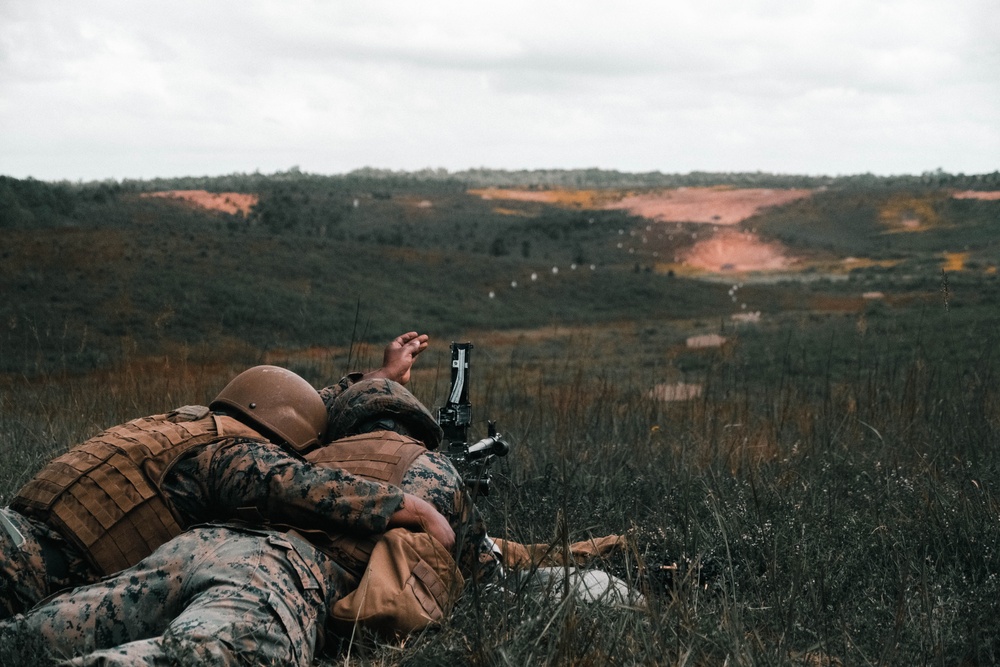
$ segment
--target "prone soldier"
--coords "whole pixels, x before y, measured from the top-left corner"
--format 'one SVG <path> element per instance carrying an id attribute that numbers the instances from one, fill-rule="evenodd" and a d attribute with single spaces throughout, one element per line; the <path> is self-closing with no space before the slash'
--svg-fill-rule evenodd
<path id="1" fill-rule="evenodd" d="M 395 524 L 419 527 L 422 521 L 446 543 L 450 529 L 429 503 L 385 484 L 362 479 L 343 470 L 318 467 L 303 460 L 301 454 L 319 445 L 326 436 L 328 413 L 340 394 L 361 376 L 350 377 L 318 394 L 306 381 L 288 370 L 262 365 L 239 374 L 208 407 L 192 406 L 115 426 L 52 461 L 21 489 L 9 507 L 0 509 L 0 619 L 20 612 L 61 588 L 88 583 L 132 565 L 194 523 L 239 517 L 249 509 L 271 520 L 360 533 L 380 533 Z M 367 376 L 408 378 L 414 357 L 427 347 L 427 337 L 411 332 L 397 338 L 386 348 L 383 367 Z"/>
<path id="2" fill-rule="evenodd" d="M 338 630 L 351 619 L 337 610 L 363 577 L 377 539 L 352 531 L 304 530 L 300 527 L 197 526 L 171 540 L 135 566 L 101 582 L 58 595 L 0 627 L 0 635 L 42 638 L 51 651 L 71 657 L 62 665 L 177 664 L 310 664 L 322 640 L 324 623 Z M 408 433 L 434 430 L 436 424 L 422 405 L 397 382 L 371 378 L 348 387 L 335 401 L 336 421 L 330 426 L 335 442 L 306 454 L 306 459 L 318 465 L 343 470 L 398 487 L 432 505 L 447 518 L 457 536 L 460 568 L 466 577 L 493 563 L 481 523 L 475 515 L 461 479 L 447 456 L 435 450 L 440 433 L 429 448 Z M 413 567 L 413 575 L 422 583 L 421 611 L 448 606 L 459 591 L 448 544 L 441 545 L 425 534 L 422 548 L 431 548 L 436 566 Z"/>

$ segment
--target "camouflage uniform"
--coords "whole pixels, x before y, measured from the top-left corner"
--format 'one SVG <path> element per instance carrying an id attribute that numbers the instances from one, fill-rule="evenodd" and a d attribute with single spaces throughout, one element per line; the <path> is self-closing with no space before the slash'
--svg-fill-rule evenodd
<path id="1" fill-rule="evenodd" d="M 0 658 L 15 659 L 14 646 L 26 636 L 39 637 L 54 660 L 65 659 L 64 665 L 311 665 L 319 630 L 330 604 L 357 584 L 350 575 L 319 551 L 292 535 L 240 526 L 197 526 L 171 540 L 133 567 L 103 580 L 50 598 L 26 613 L 0 623 L 0 654 Z"/>
<path id="2" fill-rule="evenodd" d="M 56 655 L 84 654 L 65 665 L 170 664 L 171 658 L 181 664 L 310 664 L 322 640 L 322 627 L 333 604 L 356 587 L 365 563 L 340 563 L 293 532 L 287 533 L 241 526 L 197 526 L 166 544 L 138 565 L 101 582 L 57 596 L 10 621 L 0 623 L 0 637 L 40 636 Z M 482 547 L 485 533 L 465 495 L 462 480 L 446 456 L 435 452 L 420 453 L 403 477 L 402 488 L 432 503 L 453 525 L 462 553 L 459 562 L 464 574 L 478 568 L 481 559 L 490 560 Z"/>
<path id="3" fill-rule="evenodd" d="M 443 433 L 435 418 L 420 401 L 403 386 L 389 379 L 364 379 L 358 374 L 350 374 L 338 382 L 318 391 L 327 408 L 328 426 L 325 441 L 331 442 L 350 435 L 381 430 L 388 430 L 410 436 L 421 442 L 430 450 L 436 449 L 442 441 Z"/>
<path id="4" fill-rule="evenodd" d="M 70 586 L 96 580 L 100 575 L 83 556 L 76 547 L 67 542 L 62 535 L 42 522 L 24 516 L 6 507 L 0 509 L 0 619 L 6 618 L 31 606 L 51 593 Z"/>
<path id="5" fill-rule="evenodd" d="M 244 438 L 224 438 L 192 450 L 174 464 L 157 487 L 181 527 L 217 520 L 265 517 L 272 521 L 309 528 L 377 533 L 384 532 L 389 517 L 401 507 L 402 493 L 396 488 L 359 478 L 339 470 L 318 468 L 278 445 L 266 441 Z M 65 587 L 94 582 L 104 574 L 81 550 L 48 524 L 5 507 L 0 512 L 0 619 L 22 611 L 46 596 Z"/>
<path id="6" fill-rule="evenodd" d="M 403 477 L 400 485 L 402 489 L 431 503 L 451 524 L 455 532 L 459 566 L 464 576 L 481 578 L 494 576 L 497 565 L 496 556 L 478 511 L 467 494 L 459 473 L 446 455 L 436 450 L 443 439 L 442 429 L 427 408 L 404 387 L 393 381 L 385 379 L 364 379 L 358 374 L 351 374 L 318 392 L 327 407 L 329 419 L 327 438 L 331 445 L 336 445 L 337 440 L 359 434 L 387 430 L 413 438 L 424 444 L 428 450 L 415 459 Z M 366 563 L 353 563 L 353 571 L 360 578 Z M 338 562 L 350 569 L 353 562 L 337 553 Z"/>
<path id="7" fill-rule="evenodd" d="M 466 580 L 477 579 L 488 579 L 496 574 L 498 563 L 481 516 L 465 490 L 463 481 L 449 458 L 444 453 L 428 451 L 416 460 L 404 476 L 401 486 L 403 490 L 418 496 L 434 505 L 442 515 L 448 518 L 456 536 L 457 561 L 459 568 Z"/>

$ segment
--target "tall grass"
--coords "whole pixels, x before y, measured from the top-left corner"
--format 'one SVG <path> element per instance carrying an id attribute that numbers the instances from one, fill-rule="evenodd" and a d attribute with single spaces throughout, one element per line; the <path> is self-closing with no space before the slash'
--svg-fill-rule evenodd
<path id="1" fill-rule="evenodd" d="M 713 355 L 700 379 L 706 384 L 701 398 L 677 403 L 656 402 L 647 392 L 664 371 L 612 353 L 599 342 L 568 339 L 564 354 L 518 362 L 527 353 L 517 349 L 483 370 L 480 387 L 491 403 L 484 409 L 518 432 L 517 449 L 507 462 L 507 485 L 486 500 L 488 520 L 495 533 L 525 542 L 575 540 L 619 531 L 629 535 L 633 550 L 603 565 L 647 590 L 650 606 L 642 610 L 591 609 L 564 601 L 550 605 L 494 596 L 479 615 L 458 619 L 443 635 L 419 644 L 413 654 L 435 660 L 453 631 L 467 638 L 471 627 L 480 628 L 470 654 L 487 662 L 650 664 L 762 664 L 841 661 L 845 664 L 993 664 L 1000 656 L 994 620 L 1000 608 L 1000 531 L 997 527 L 996 435 L 1000 426 L 1000 394 L 996 385 L 995 337 L 979 338 L 977 347 L 949 357 L 919 346 L 891 364 L 880 363 L 884 346 L 908 341 L 856 334 L 853 357 L 835 358 L 829 346 L 816 345 L 820 372 L 795 372 L 791 362 L 765 383 L 750 372 L 761 349 L 739 344 Z M 770 337 L 776 353 L 792 352 L 789 340 L 802 332 Z M 670 582 L 656 576 L 657 565 L 682 564 Z M 910 336 L 939 334 L 910 330 Z"/>
<path id="2" fill-rule="evenodd" d="M 896 327 L 903 313 L 888 313 L 864 326 L 832 319 L 733 332 L 723 348 L 694 352 L 683 349 L 681 327 L 640 325 L 476 335 L 472 378 L 477 428 L 485 433 L 485 418 L 495 419 L 516 448 L 495 466 L 496 486 L 480 503 L 492 535 L 524 542 L 569 542 L 612 533 L 626 534 L 629 548 L 597 564 L 644 591 L 647 604 L 632 608 L 589 606 L 569 598 L 536 599 L 522 591 L 483 587 L 470 591 L 443 628 L 389 646 L 370 637 L 351 650 L 351 664 L 588 664 L 749 665 L 771 664 L 976 665 L 1000 661 L 1000 531 L 997 526 L 1000 412 L 995 338 L 970 319 L 922 317 Z M 5 500 L 52 453 L 112 423 L 186 403 L 207 401 L 237 369 L 231 364 L 131 357 L 112 373 L 27 380 L 5 375 L 0 391 L 0 434 L 6 460 L 0 483 Z M 377 366 L 380 348 L 362 345 L 331 356 L 268 359 L 289 365 L 318 385 L 352 366 Z M 440 342 L 419 363 L 411 389 L 430 406 L 440 403 L 447 388 L 447 346 Z M 678 381 L 702 384 L 702 393 L 687 401 L 663 402 L 649 392 L 657 384 Z M 974 337 L 952 339 L 958 329 L 976 332 Z"/>

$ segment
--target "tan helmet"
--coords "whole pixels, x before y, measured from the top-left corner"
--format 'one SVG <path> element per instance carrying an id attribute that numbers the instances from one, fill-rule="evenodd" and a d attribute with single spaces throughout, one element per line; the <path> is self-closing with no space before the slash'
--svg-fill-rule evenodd
<path id="1" fill-rule="evenodd" d="M 270 365 L 260 365 L 242 372 L 229 383 L 210 404 L 210 408 L 234 411 L 249 421 L 251 426 L 260 427 L 283 440 L 297 452 L 301 452 L 318 443 L 327 428 L 327 408 L 315 388 L 304 379 L 290 370 Z"/>

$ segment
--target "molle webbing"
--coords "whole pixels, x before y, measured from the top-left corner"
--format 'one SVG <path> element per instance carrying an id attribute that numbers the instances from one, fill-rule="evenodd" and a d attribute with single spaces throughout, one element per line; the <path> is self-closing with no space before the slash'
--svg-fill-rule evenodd
<path id="1" fill-rule="evenodd" d="M 308 453 L 304 458 L 316 464 L 336 468 L 341 468 L 353 474 L 373 480 L 380 481 L 396 486 L 400 485 L 406 472 L 415 460 L 427 450 L 420 442 L 412 438 L 390 431 L 376 431 L 343 438 Z"/>
<path id="2" fill-rule="evenodd" d="M 427 450 L 418 440 L 390 431 L 376 431 L 339 439 L 306 454 L 305 458 L 315 464 L 333 468 L 339 468 L 366 479 L 383 482 L 399 487 L 407 471 L 416 459 Z M 369 536 L 365 537 L 309 531 L 307 535 L 316 546 L 358 577 L 362 574 L 379 536 Z"/>
<path id="3" fill-rule="evenodd" d="M 186 408 L 168 414 L 142 418 L 111 428 L 53 460 L 22 488 L 11 504 L 13 509 L 50 524 L 77 546 L 103 574 L 109 574 L 133 565 L 180 532 L 182 527 L 159 490 L 161 481 L 174 462 L 191 449 L 218 439 L 222 435 L 260 438 L 259 434 L 229 417 L 209 414 L 207 408 Z"/>

